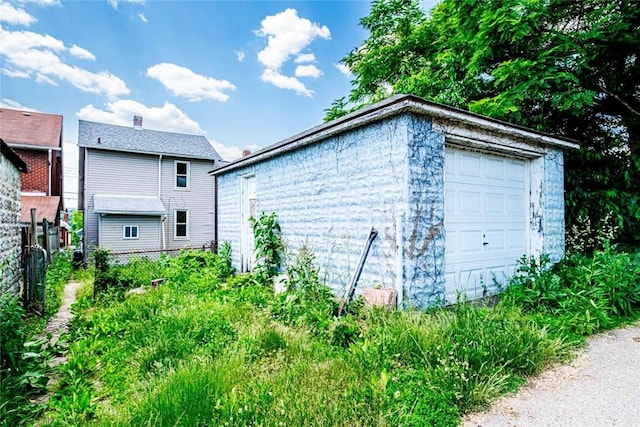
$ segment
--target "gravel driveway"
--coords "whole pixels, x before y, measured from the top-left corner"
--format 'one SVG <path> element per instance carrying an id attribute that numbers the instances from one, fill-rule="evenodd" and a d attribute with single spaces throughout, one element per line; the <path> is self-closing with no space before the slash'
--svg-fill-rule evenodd
<path id="1" fill-rule="evenodd" d="M 640 323 L 632 326 L 604 333 L 589 339 L 588 344 L 571 364 L 555 367 L 532 379 L 514 395 L 507 396 L 497 401 L 489 411 L 467 415 L 462 420 L 464 426 L 599 426 L 640 426 Z"/>

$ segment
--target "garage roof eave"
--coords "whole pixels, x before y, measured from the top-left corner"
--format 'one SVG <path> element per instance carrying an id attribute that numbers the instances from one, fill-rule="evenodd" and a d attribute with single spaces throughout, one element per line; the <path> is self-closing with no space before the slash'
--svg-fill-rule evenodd
<path id="1" fill-rule="evenodd" d="M 223 164 L 208 173 L 212 175 L 219 175 L 238 168 L 246 166 L 303 146 L 314 143 L 340 133 L 405 112 L 412 112 L 417 114 L 449 120 L 477 127 L 486 131 L 517 136 L 532 143 L 556 147 L 564 149 L 579 149 L 577 141 L 540 132 L 521 126 L 484 116 L 461 109 L 432 102 L 413 95 L 404 95 L 400 94 L 391 97 L 370 106 L 361 109 L 339 118 L 315 127 L 257 151 L 245 157 L 238 159 L 227 164 Z"/>

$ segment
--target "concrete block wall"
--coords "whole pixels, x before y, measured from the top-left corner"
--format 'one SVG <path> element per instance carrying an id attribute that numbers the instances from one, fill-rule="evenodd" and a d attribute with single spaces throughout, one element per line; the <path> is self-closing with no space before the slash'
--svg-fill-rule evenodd
<path id="1" fill-rule="evenodd" d="M 431 123 L 422 116 L 410 115 L 409 119 L 408 150 L 408 185 L 409 197 L 407 211 L 407 219 L 404 226 L 403 236 L 404 274 L 403 305 L 423 308 L 444 301 L 445 276 L 444 191 L 444 157 L 445 139 L 443 134 L 432 131 Z"/>
<path id="2" fill-rule="evenodd" d="M 360 289 L 376 285 L 389 288 L 395 288 L 400 261 L 397 241 L 399 220 L 406 211 L 407 197 L 407 144 L 409 116 L 402 115 L 347 132 L 244 168 L 236 169 L 218 177 L 218 240 L 231 242 L 234 262 L 237 267 L 240 263 L 240 183 L 242 175 L 254 173 L 256 182 L 256 212 L 276 213 L 288 248 L 295 252 L 305 243 L 316 255 L 316 263 L 338 296 L 342 295 L 352 276 L 371 227 L 375 228 L 379 233 L 370 250 L 359 284 Z"/>
<path id="3" fill-rule="evenodd" d="M 564 193 L 564 165 L 563 152 L 558 149 L 550 149 L 545 155 L 543 159 L 544 170 L 543 189 L 542 193 L 543 203 L 543 221 L 542 229 L 543 253 L 549 255 L 552 262 L 558 262 L 564 257 L 565 245 L 565 216 Z"/>
<path id="4" fill-rule="evenodd" d="M 2 155 L 0 155 L 0 292 L 12 292 L 17 295 L 19 289 L 21 238 L 19 225 L 20 217 L 20 173 L 12 163 Z"/>

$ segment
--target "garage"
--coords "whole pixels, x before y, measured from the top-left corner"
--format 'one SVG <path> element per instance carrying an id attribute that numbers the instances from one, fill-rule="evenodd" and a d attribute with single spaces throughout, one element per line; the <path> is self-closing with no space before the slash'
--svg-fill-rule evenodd
<path id="1" fill-rule="evenodd" d="M 554 263 L 564 256 L 564 150 L 579 147 L 574 142 L 408 95 L 397 95 L 340 118 L 305 131 L 211 171 L 216 178 L 216 240 L 231 243 L 233 265 L 242 272 L 251 268 L 251 230 L 247 223 L 248 206 L 256 213 L 276 214 L 287 249 L 292 255 L 303 246 L 310 249 L 322 277 L 339 298 L 358 271 L 357 294 L 366 288 L 393 290 L 398 308 L 420 307 L 456 302 L 459 295 L 472 300 L 496 293 L 514 272 L 520 257 L 547 254 Z M 372 230 L 377 232 L 364 263 L 360 266 L 359 261 Z"/>
<path id="2" fill-rule="evenodd" d="M 529 197 L 528 160 L 452 147 L 446 147 L 444 184 L 445 198 L 445 286 L 447 303 L 454 303 L 460 296 L 471 300 L 494 294 L 503 286 L 514 273 L 517 267 L 517 260 L 530 252 L 527 238 Z"/>

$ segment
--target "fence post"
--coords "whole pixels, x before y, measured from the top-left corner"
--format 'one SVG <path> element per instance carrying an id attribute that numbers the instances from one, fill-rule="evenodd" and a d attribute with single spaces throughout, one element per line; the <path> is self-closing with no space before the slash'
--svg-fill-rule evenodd
<path id="1" fill-rule="evenodd" d="M 38 243 L 37 238 L 37 219 L 36 208 L 32 208 L 30 209 L 31 217 L 31 233 L 30 246 L 34 246 Z"/>
<path id="2" fill-rule="evenodd" d="M 51 254 L 50 246 L 49 227 L 49 223 L 47 219 L 43 218 L 42 224 L 43 230 L 43 247 L 45 250 L 47 255 Z"/>

